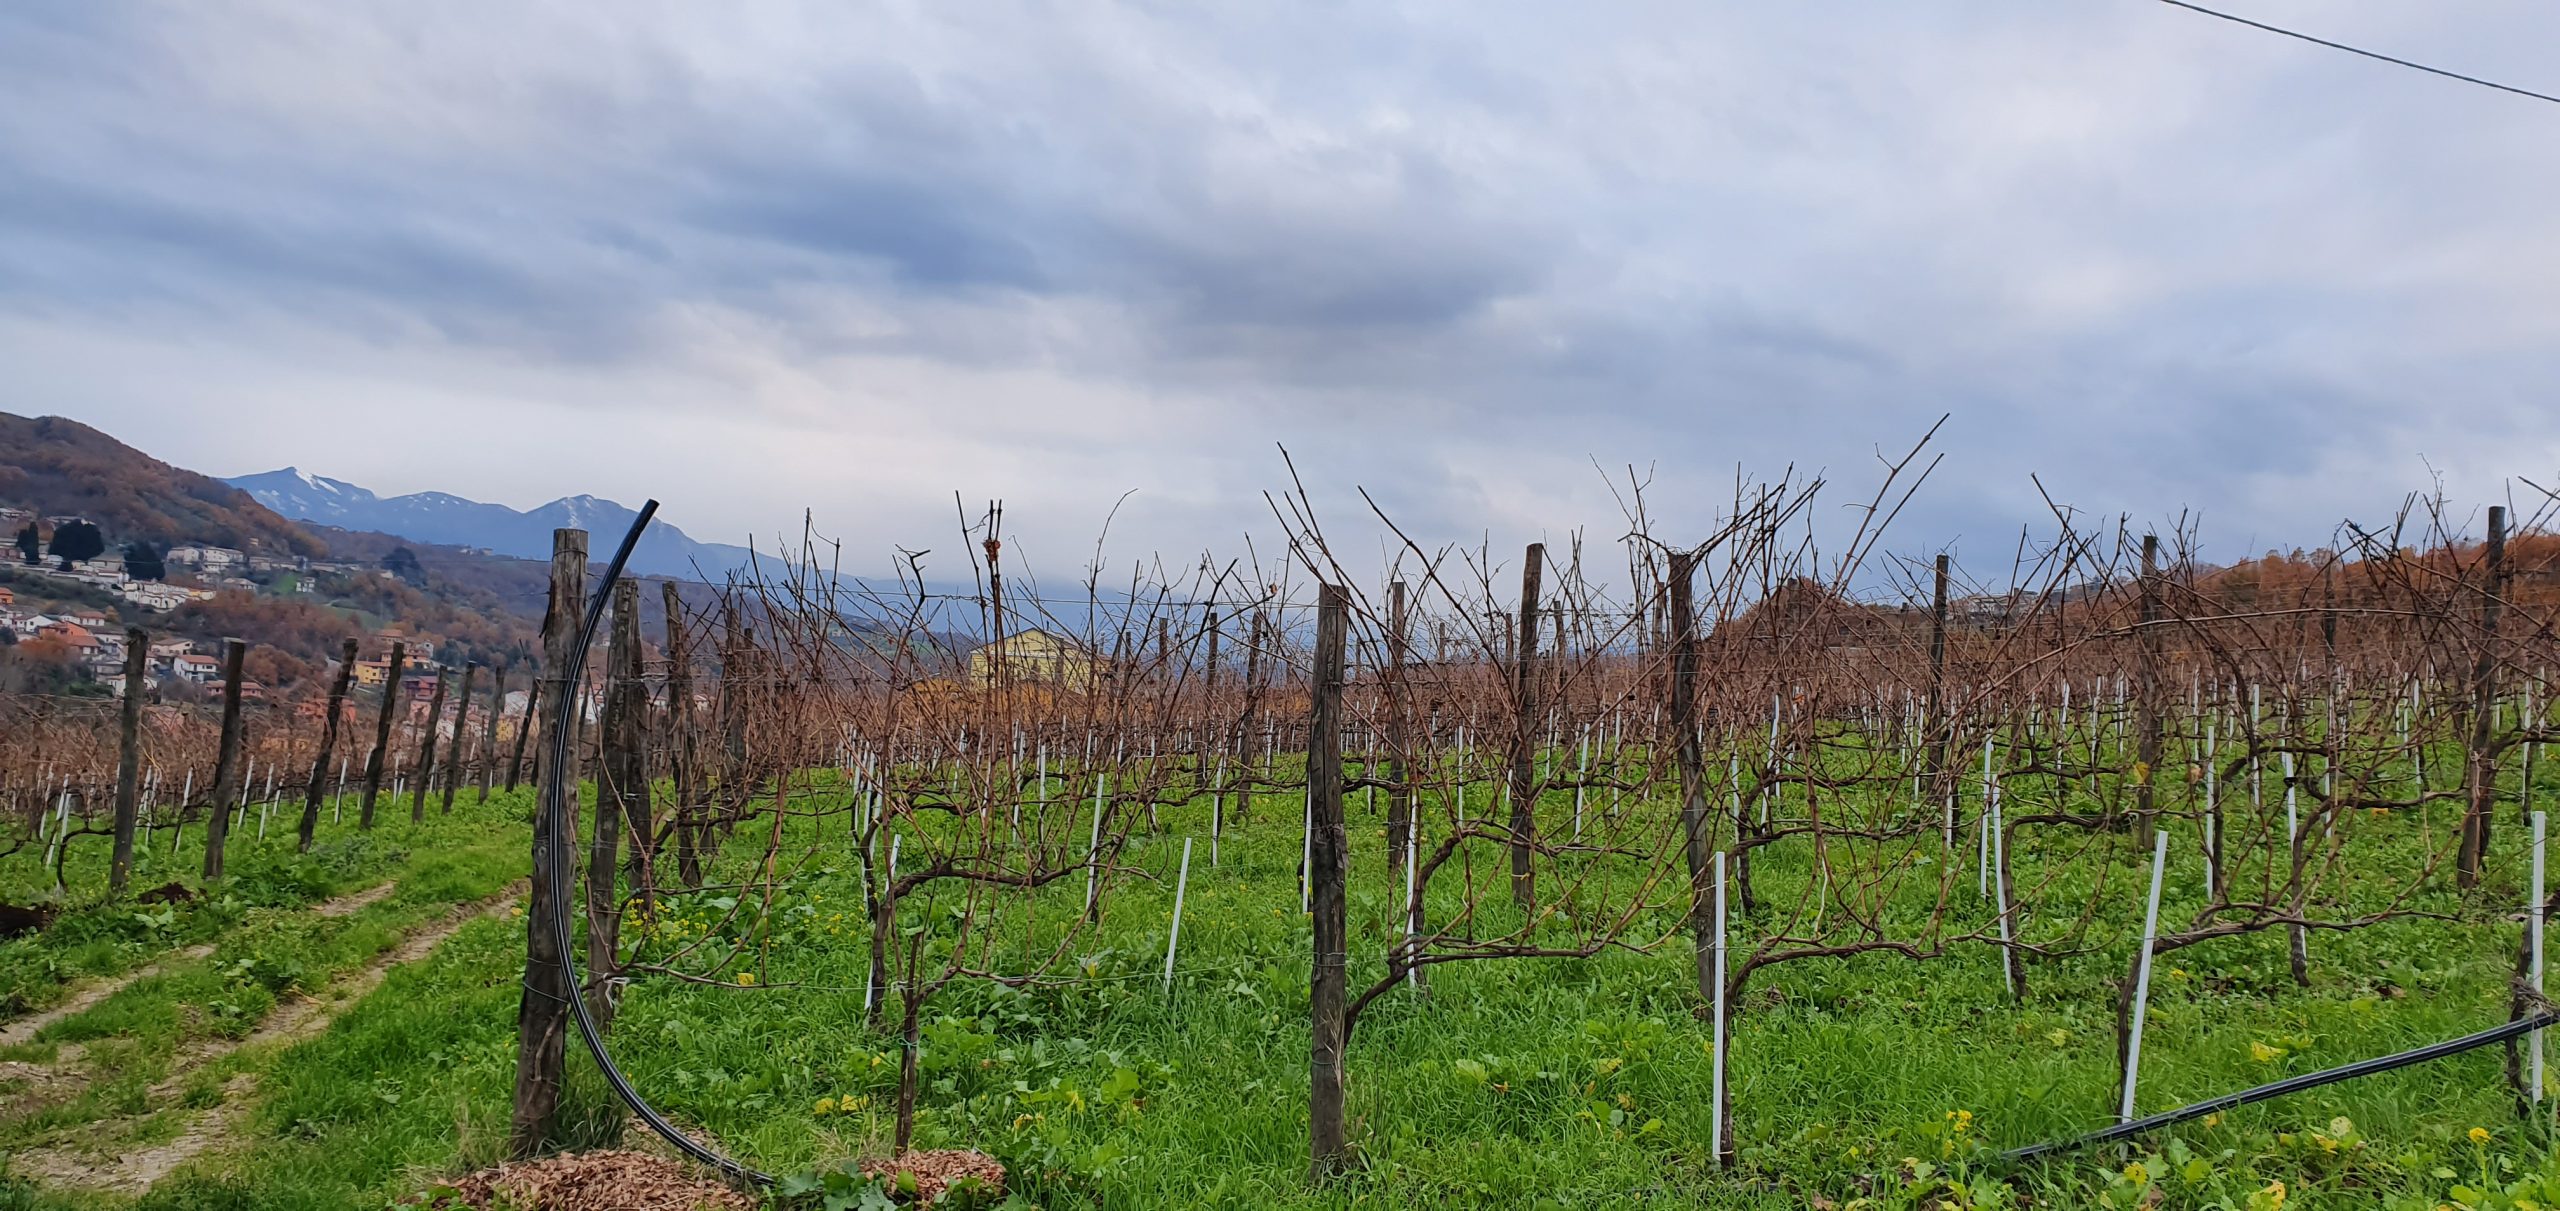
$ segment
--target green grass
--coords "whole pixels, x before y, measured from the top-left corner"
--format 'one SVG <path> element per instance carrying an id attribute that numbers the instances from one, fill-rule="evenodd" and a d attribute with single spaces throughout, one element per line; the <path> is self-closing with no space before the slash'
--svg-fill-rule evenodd
<path id="1" fill-rule="evenodd" d="M 2025 1002 L 2008 1000 L 1994 949 L 1961 943 L 1924 962 L 1886 954 L 1785 963 L 1759 974 L 1735 1013 L 1732 1076 L 1740 1166 L 1718 1171 L 1708 1152 L 1708 1033 L 1672 907 L 1642 916 L 1631 936 L 1668 938 L 1650 953 L 1441 965 L 1428 998 L 1393 991 L 1363 1017 L 1348 1051 L 1349 1099 L 1363 1170 L 1322 1188 L 1306 1183 L 1307 941 L 1298 907 L 1296 794 L 1276 792 L 1225 838 L 1218 868 L 1196 849 L 1173 994 L 1158 985 L 1182 836 L 1206 838 L 1206 800 L 1172 810 L 1126 856 L 1155 877 L 1115 880 L 1100 928 L 1077 942 L 1068 985 L 1018 991 L 962 980 L 927 1008 L 918 1145 L 982 1147 L 1006 1160 L 1027 1196 L 1049 1207 L 1655 1206 L 1673 1208 L 2097 1206 L 2266 1207 L 2280 1181 L 2288 1208 L 2560 1205 L 2560 1170 L 2549 1135 L 2512 1116 L 2497 1048 L 2247 1108 L 2122 1147 L 2009 1169 L 1987 1153 L 2111 1123 L 2116 1095 L 2112 997 L 2139 928 L 2142 863 L 2131 838 L 2056 830 L 2023 835 L 2013 857 L 2023 886 L 2050 874 L 2055 890 L 2026 936 L 2058 936 L 2085 905 L 2084 953 L 2030 961 Z M 729 988 L 648 979 L 631 987 L 614 1034 L 616 1059 L 660 1108 L 762 1168 L 790 1173 L 886 1150 L 898 1043 L 865 1023 L 858 880 L 839 818 L 791 823 L 783 853 L 810 859 L 778 886 L 770 925 L 722 924 L 722 894 L 670 898 L 649 953 L 726 927 L 742 958 L 697 967 Z M 482 921 L 391 980 L 321 1037 L 267 1061 L 246 1154 L 209 1160 L 136 1205 L 157 1208 L 377 1208 L 455 1168 L 492 1161 L 504 1136 L 523 948 L 521 921 Z M 2311 985 L 2290 982 L 2282 930 L 2214 941 L 2166 956 L 2154 977 L 2140 1098 L 2145 1111 L 2465 1033 L 2501 1020 L 2516 929 L 2495 906 L 2517 900 L 2521 829 L 2507 826 L 2480 897 L 2430 885 L 2415 906 L 2450 914 L 2311 938 Z M 1353 798 L 1353 988 L 1380 975 L 1398 891 L 1378 859 L 1382 825 Z M 2423 845 L 2415 820 L 2357 821 L 2350 841 L 2363 872 L 2335 890 L 2352 907 L 2404 881 Z M 1758 860 L 1763 913 L 1735 916 L 1737 943 L 1766 934 L 1819 871 L 1804 846 L 1779 845 Z M 610 1140 L 616 1118 L 573 1045 L 572 1143 Z M 2162 919 L 2183 924 L 2199 904 L 2200 869 L 2180 832 Z M 1991 919 L 1974 896 L 1969 845 L 1948 903 L 1958 931 Z M 154 1038 L 144 1006 L 187 1004 L 174 984 L 135 1005 L 106 1041 Z M 721 873 L 736 876 L 763 853 L 761 824 L 734 836 Z M 1905 931 L 1934 905 L 1935 878 L 1890 908 Z M 1079 878 L 1040 893 L 1060 920 L 1083 895 Z M 1434 888 L 1434 920 L 1457 910 L 1455 875 Z M 1502 859 L 1489 843 L 1474 858 L 1480 882 Z M 1543 803 L 1544 819 L 1570 818 L 1570 794 Z M 110 1080 L 98 1103 L 131 1095 Z"/>
<path id="2" fill-rule="evenodd" d="M 404 804 L 378 807 L 378 827 L 369 833 L 356 827 L 356 796 L 347 796 L 344 821 L 332 821 L 325 805 L 311 854 L 294 849 L 300 805 L 279 803 L 263 840 L 256 835 L 259 811 L 254 804 L 227 845 L 225 881 L 210 889 L 201 880 L 205 831 L 201 821 L 191 822 L 177 835 L 174 853 L 167 829 L 138 840 L 130 886 L 135 892 L 177 882 L 194 894 L 176 903 L 146 906 L 106 895 L 109 839 L 77 835 L 63 866 L 67 893 L 62 911 L 49 929 L 0 943 L 0 1015 L 17 1016 L 56 1005 L 83 979 L 120 974 L 187 947 L 224 937 L 260 909 L 296 909 L 402 877 L 424 846 L 440 846 L 525 820 L 531 793 L 494 794 L 485 807 L 466 789 L 450 819 L 431 807 L 426 824 L 412 828 Z M 48 897 L 53 891 L 53 872 L 40 866 L 44 846 L 34 844 L 0 864 L 0 897 L 28 904 Z"/>
<path id="3" fill-rule="evenodd" d="M 197 959 L 169 956 L 177 937 L 156 954 L 135 954 L 124 966 L 163 957 L 159 970 L 126 985 L 93 1006 L 49 1024 L 7 1058 L 56 1062 L 65 1044 L 80 1044 L 71 1095 L 13 1107 L 0 1120 L 0 1152 L 72 1144 L 92 1151 L 168 1139 L 197 1111 L 221 1102 L 229 1078 L 262 1069 L 274 1048 L 238 1048 L 287 996 L 324 991 L 460 904 L 491 895 L 519 877 L 526 864 L 525 799 L 521 794 L 478 806 L 465 797 L 451 818 L 432 812 L 424 824 L 385 818 L 373 833 L 324 828 L 322 844 L 311 855 L 291 857 L 289 837 L 279 846 L 234 845 L 235 870 L 244 857 L 249 868 L 204 899 L 159 909 L 121 908 L 129 916 L 159 916 L 154 932 L 214 941 L 213 953 Z M 396 879 L 391 895 L 343 915 L 324 917 L 310 908 L 315 898 Z M 21 954 L 43 954 L 49 937 L 22 939 Z M 152 1088 L 178 1076 L 176 1096 L 153 1098 Z M 90 919 L 114 919 L 115 907 L 90 908 Z"/>

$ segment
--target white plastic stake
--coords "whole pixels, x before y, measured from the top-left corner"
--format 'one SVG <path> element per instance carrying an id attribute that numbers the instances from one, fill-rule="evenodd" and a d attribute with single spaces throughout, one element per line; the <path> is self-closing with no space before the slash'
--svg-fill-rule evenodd
<path id="1" fill-rule="evenodd" d="M 1584 826 L 1585 794 L 1591 747 L 1589 733 L 1585 732 L 1580 745 L 1574 803 L 1574 839 L 1578 844 L 1581 840 Z"/>
<path id="2" fill-rule="evenodd" d="M 1407 936 L 1407 972 L 1406 981 L 1409 988 L 1418 986 L 1418 967 L 1412 961 L 1423 928 L 1424 914 L 1417 893 L 1420 820 L 1418 811 L 1408 823 L 1407 849 L 1405 865 L 1405 895 L 1408 907 Z"/>
<path id="3" fill-rule="evenodd" d="M 2155 832 L 2153 863 L 2141 949 L 2137 961 L 2136 982 L 2119 1110 L 2120 1122 L 2133 1121 L 2142 1039 L 2147 1007 L 2147 993 L 2153 960 L 2152 949 L 2156 936 L 2168 838 L 2166 830 Z"/>
<path id="4" fill-rule="evenodd" d="M 2006 882 L 2000 873 L 2005 864 L 2005 839 L 2002 833 L 1999 783 L 1993 782 L 1988 791 L 1987 826 L 1991 849 L 1991 880 L 1999 937 L 2003 944 L 2001 965 L 2005 989 L 2014 1000 L 2017 993 L 2009 948 L 2012 938 L 2009 903 L 2006 896 Z"/>
<path id="5" fill-rule="evenodd" d="M 186 809 L 192 793 L 193 772 L 191 768 L 187 774 L 180 798 L 177 806 L 170 853 L 174 856 L 178 851 L 182 837 Z"/>
<path id="6" fill-rule="evenodd" d="M 1726 889 L 1727 851 L 1716 851 L 1713 865 L 1713 1001 L 1711 1034 L 1712 1050 L 1712 1072 L 1710 1130 L 1710 1150 L 1720 1168 L 1723 1162 L 1722 1142 L 1724 1134 L 1723 1121 L 1726 1092 L 1727 1027 L 1726 964 L 1727 893 Z"/>
<path id="7" fill-rule="evenodd" d="M 1186 837 L 1177 882 L 1177 886 L 1163 975 L 1163 990 L 1169 996 L 1173 975 L 1187 881 L 1187 874 L 1193 846 L 1193 840 Z"/>
<path id="8" fill-rule="evenodd" d="M 2530 901 L 2527 908 L 2528 981 L 2537 995 L 2544 991 L 2543 943 L 2547 900 L 2545 890 L 2545 812 L 2536 811 L 2531 814 Z M 2531 1099 L 2538 1104 L 2544 1098 L 2544 1049 L 2542 1032 L 2536 1031 L 2530 1036 L 2528 1082 Z"/>
<path id="9" fill-rule="evenodd" d="M 871 1010 L 879 994 L 879 990 L 871 974 L 866 970 L 865 998 L 863 1008 L 866 1015 Z M 900 837 L 892 835 L 888 861 L 888 875 L 883 881 L 884 885 L 894 882 L 896 862 Z"/>
<path id="10" fill-rule="evenodd" d="M 1994 858 L 1992 837 L 1994 785 L 1992 771 L 1994 740 L 1986 736 L 1983 758 L 1982 782 L 1984 789 L 1984 808 L 1978 817 L 1979 826 L 1977 863 L 1978 877 L 1978 898 L 1990 898 L 1991 866 Z"/>
<path id="11" fill-rule="evenodd" d="M 2209 895 L 2219 886 L 2218 873 L 2213 857 L 2215 844 L 2215 808 L 2218 802 L 2217 788 L 2218 770 L 2215 723 L 2208 720 L 2205 736 L 2204 786 L 2205 790 L 2205 809 L 2202 822 L 2207 864 L 2207 886 Z"/>
<path id="12" fill-rule="evenodd" d="M 1087 853 L 1088 883 L 1085 912 L 1090 915 L 1094 910 L 1098 896 L 1098 846 L 1104 808 L 1104 776 L 1097 774 L 1095 779 L 1094 812 Z"/>

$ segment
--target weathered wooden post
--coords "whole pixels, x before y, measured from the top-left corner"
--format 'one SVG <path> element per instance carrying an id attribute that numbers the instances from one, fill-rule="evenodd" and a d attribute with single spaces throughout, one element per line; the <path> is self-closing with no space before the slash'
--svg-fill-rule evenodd
<path id="1" fill-rule="evenodd" d="M 463 758 L 466 747 L 468 712 L 473 684 L 479 665 L 467 661 L 456 696 L 456 708 L 453 720 L 453 738 L 447 758 L 440 812 L 447 815 L 451 813 L 456 792 L 465 775 Z"/>
<path id="2" fill-rule="evenodd" d="M 1348 594 L 1339 585 L 1320 585 L 1316 645 L 1313 661 L 1307 767 L 1311 821 L 1310 880 L 1312 890 L 1313 942 L 1311 990 L 1311 1179 L 1320 1181 L 1342 1169 L 1349 1160 L 1343 1082 L 1347 978 L 1347 847 L 1342 797 L 1341 724 Z"/>
<path id="3" fill-rule="evenodd" d="M 1401 579 L 1389 583 L 1386 647 L 1388 667 L 1385 683 L 1387 698 L 1387 779 L 1392 785 L 1388 821 L 1387 865 L 1390 873 L 1401 868 L 1406 860 L 1415 818 L 1416 791 L 1411 782 L 1409 716 L 1411 710 L 1409 688 L 1405 682 L 1408 649 L 1407 584 Z"/>
<path id="4" fill-rule="evenodd" d="M 218 884 L 223 878 L 229 819 L 227 805 L 235 795 L 242 774 L 239 756 L 241 738 L 240 687 L 246 644 L 236 637 L 224 640 L 222 709 L 215 776 L 211 794 L 213 809 L 207 822 L 206 852 L 202 870 L 206 886 Z"/>
<path id="5" fill-rule="evenodd" d="M 434 778 L 435 762 L 443 704 L 446 698 L 447 680 L 440 668 L 434 671 L 434 686 L 430 699 L 429 713 L 416 764 L 417 784 L 413 793 L 412 823 L 423 822 L 425 801 Z"/>
<path id="6" fill-rule="evenodd" d="M 533 876 L 527 909 L 527 960 L 519 1013 L 519 1052 L 511 1115 L 510 1154 L 521 1159 L 538 1153 L 548 1139 L 563 1083 L 568 998 L 575 993 L 552 927 L 564 871 L 555 869 L 553 807 L 574 837 L 575 782 L 562 770 L 547 800 L 536 813 L 532 841 Z M 566 671 L 575 656 L 586 571 L 586 532 L 574 529 L 555 529 L 549 602 L 543 635 L 542 681 L 550 683 L 554 703 L 567 702 Z"/>
<path id="7" fill-rule="evenodd" d="M 726 807 L 722 824 L 730 826 L 745 803 L 750 791 L 744 785 L 747 760 L 746 709 L 740 698 L 751 656 L 749 643 L 734 605 L 724 605 L 722 646 L 720 656 L 720 692 L 715 708 L 723 746 L 720 780 L 721 797 Z"/>
<path id="8" fill-rule="evenodd" d="M 2156 534 L 2146 534 L 2142 541 L 2139 592 L 2138 668 L 2139 682 L 2136 707 L 2137 755 L 2135 794 L 2138 834 L 2142 846 L 2149 847 L 2157 827 L 2156 793 L 2163 742 L 2162 723 L 2158 706 L 2158 639 L 2159 597 L 2158 540 Z"/>
<path id="9" fill-rule="evenodd" d="M 519 727 L 513 742 L 504 782 L 504 789 L 512 793 L 519 785 L 527 748 L 539 707 L 542 678 L 538 668 L 533 677 L 528 680 L 528 704 L 519 719 Z"/>
<path id="10" fill-rule="evenodd" d="M 364 788 L 360 804 L 360 829 L 370 830 L 373 825 L 376 804 L 391 743 L 391 731 L 394 712 L 402 696 L 401 691 L 404 674 L 405 642 L 394 641 L 387 659 L 387 669 L 377 716 L 374 742 L 367 759 Z"/>
<path id="11" fill-rule="evenodd" d="M 2479 884 L 2490 836 L 2496 786 L 2496 763 L 2492 742 L 2496 703 L 2496 662 L 2504 583 L 2506 512 L 2504 506 L 2490 507 L 2478 639 L 2472 674 L 2473 685 L 2468 753 L 2468 795 L 2457 859 L 2457 885 L 2466 890 Z"/>
<path id="12" fill-rule="evenodd" d="M 665 630 L 668 766 L 675 803 L 675 841 L 680 881 L 688 888 L 699 888 L 703 877 L 701 842 L 706 839 L 694 738 L 695 717 L 691 676 L 691 659 L 681 597 L 675 582 L 662 583 Z"/>
<path id="13" fill-rule="evenodd" d="M 649 879 L 651 829 L 642 722 L 646 690 L 641 681 L 637 583 L 626 579 L 615 584 L 612 597 L 613 621 L 607 653 L 603 713 L 599 726 L 601 751 L 597 820 L 592 830 L 588 891 L 590 969 L 600 988 L 589 1004 L 606 1008 L 600 1020 L 610 1020 L 610 1000 L 601 994 L 601 982 L 618 961 L 619 898 L 615 866 L 621 834 L 628 833 L 630 883 L 646 911 L 651 902 Z"/>
<path id="14" fill-rule="evenodd" d="M 1539 598 L 1544 558 L 1543 543 L 1530 543 L 1524 557 L 1515 659 L 1512 671 L 1515 712 L 1509 781 L 1510 792 L 1509 843 L 1512 894 L 1515 902 L 1525 913 L 1535 908 L 1533 852 L 1536 842 L 1536 798 L 1535 751 L 1539 741 L 1537 659 Z"/>
<path id="15" fill-rule="evenodd" d="M 114 814 L 110 885 L 110 894 L 121 894 L 127 887 L 134 855 L 136 821 L 138 817 L 140 769 L 139 730 L 144 695 L 147 689 L 149 634 L 141 628 L 127 628 L 120 726 L 120 753 Z"/>
<path id="16" fill-rule="evenodd" d="M 343 640 L 338 669 L 327 699 L 320 744 L 306 783 L 304 807 L 298 830 L 298 852 L 308 852 L 314 844 L 323 790 L 358 652 L 358 641 L 351 637 Z M 342 761 L 339 773 L 339 792 L 343 792 L 344 766 Z M 230 679 L 235 685 L 238 678 L 235 674 Z"/>
<path id="17" fill-rule="evenodd" d="M 1685 856 L 1691 880 L 1690 924 L 1693 935 L 1695 977 L 1701 998 L 1712 1004 L 1718 1003 L 1715 969 L 1719 937 L 1716 933 L 1714 876 L 1718 857 L 1707 821 L 1702 759 L 1695 701 L 1696 656 L 1693 586 L 1696 555 L 1690 551 L 1671 552 L 1667 582 L 1673 655 L 1670 702 L 1671 724 L 1675 732 Z"/>
<path id="18" fill-rule="evenodd" d="M 499 726 L 505 703 L 508 667 L 503 663 L 493 671 L 491 698 L 486 717 L 485 731 L 478 764 L 477 802 L 485 804 L 489 798 L 499 751 Z"/>
<path id="19" fill-rule="evenodd" d="M 1934 586 L 1930 640 L 1930 677 L 1926 696 L 1922 755 L 1927 765 L 1929 792 L 1943 806 L 1942 825 L 1943 850 L 1952 854 L 1955 831 L 1953 798 L 1948 770 L 1951 763 L 1952 732 L 1944 713 L 1944 691 L 1949 590 L 1949 557 L 1941 551 L 1934 560 Z"/>

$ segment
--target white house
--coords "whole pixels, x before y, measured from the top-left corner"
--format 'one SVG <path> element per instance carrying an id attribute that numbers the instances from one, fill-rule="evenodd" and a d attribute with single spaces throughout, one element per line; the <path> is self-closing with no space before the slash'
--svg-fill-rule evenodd
<path id="1" fill-rule="evenodd" d="M 243 568 L 246 563 L 245 554 L 236 549 L 189 544 L 171 548 L 163 557 L 164 564 L 189 567 L 205 575 L 218 575 Z"/>
<path id="2" fill-rule="evenodd" d="M 150 582 L 131 582 L 121 587 L 121 596 L 144 609 L 163 613 L 175 609 L 191 600 L 192 595 L 183 588 Z"/>

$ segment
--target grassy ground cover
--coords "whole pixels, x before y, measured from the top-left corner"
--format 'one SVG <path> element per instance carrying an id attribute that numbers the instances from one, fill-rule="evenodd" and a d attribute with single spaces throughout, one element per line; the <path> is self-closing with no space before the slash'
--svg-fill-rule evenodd
<path id="1" fill-rule="evenodd" d="M 2009 1000 L 1994 948 L 1963 944 L 1926 961 L 1885 954 L 1784 963 L 1753 979 L 1732 1026 L 1738 1168 L 1710 1163 L 1708 1034 L 1673 905 L 1643 914 L 1629 938 L 1664 940 L 1646 952 L 1443 965 L 1426 996 L 1391 992 L 1362 1019 L 1349 1047 L 1350 1103 L 1364 1170 L 1324 1188 L 1305 1182 L 1308 941 L 1299 908 L 1297 796 L 1270 794 L 1207 855 L 1208 801 L 1169 808 L 1130 847 L 1093 930 L 1049 986 L 957 981 L 926 1009 L 919 1146 L 977 1146 L 1007 1160 L 1025 1200 L 1048 1206 L 2280 1207 L 2505 1208 L 2560 1205 L 2560 1171 L 2548 1131 L 2515 1118 L 2497 1049 L 2243 1109 L 2140 1142 L 2011 1169 L 1990 1152 L 2112 1122 L 2116 1092 L 2113 993 L 2139 933 L 2144 854 L 2129 835 L 2023 831 L 2012 855 L 2021 885 L 2054 887 L 2048 905 L 2097 906 L 2078 953 L 2031 961 L 2024 1002 Z M 836 816 L 788 823 L 771 881 L 754 880 L 770 837 L 762 823 L 734 833 L 710 891 L 667 898 L 654 922 L 626 931 L 637 956 L 684 959 L 706 982 L 647 979 L 631 986 L 614 1033 L 616 1057 L 659 1107 L 770 1171 L 804 1172 L 886 1149 L 898 1043 L 863 1012 L 868 953 L 860 874 Z M 151 1207 L 379 1208 L 455 1167 L 493 1160 L 504 1131 L 522 950 L 521 921 L 469 926 L 429 959 L 403 968 L 323 1036 L 271 1058 L 240 1150 L 199 1163 L 135 1205 Z M 2292 983 L 2282 929 L 2214 941 L 2166 957 L 2153 981 L 2140 1104 L 2148 1110 L 2467 1032 L 2505 1019 L 2522 829 L 2505 828 L 2488 885 L 2469 898 L 2431 882 L 2410 906 L 2441 915 L 2311 938 L 2309 985 Z M 1401 888 L 1380 859 L 1383 824 L 1355 797 L 1351 936 L 1355 988 L 1382 973 Z M 2392 891 L 2442 836 L 2417 818 L 2359 819 L 2335 911 Z M 1840 878 L 1855 856 L 1781 844 L 1759 857 L 1760 914 L 1736 912 L 1736 946 L 1770 934 L 1807 885 Z M 1947 908 L 1967 927 L 1987 922 L 1967 845 L 1930 855 L 1888 916 L 1911 930 L 1933 909 L 1944 863 L 1960 866 Z M 2204 892 L 2189 821 L 2176 820 L 2163 919 L 2185 921 Z M 568 1144 L 611 1140 L 620 1117 L 583 1075 L 562 1132 Z M 1160 984 L 1182 838 L 1197 840 L 1172 989 Z M 1036 893 L 1049 923 L 1072 918 L 1084 888 L 1073 879 Z M 989 953 L 999 970 L 1045 942 L 1037 924 Z M 1435 921 L 1466 904 L 1454 875 L 1433 889 Z M 909 910 L 928 939 L 948 901 Z M 2028 938 L 2063 928 L 2050 912 L 2021 926 Z M 1499 892 L 1481 906 L 1488 932 L 1503 927 Z M 1475 862 L 1481 882 L 1501 863 L 1490 844 Z M 1541 805 L 1547 820 L 1569 816 L 1569 794 Z M 1493 807 L 1480 783 L 1470 814 Z"/>

